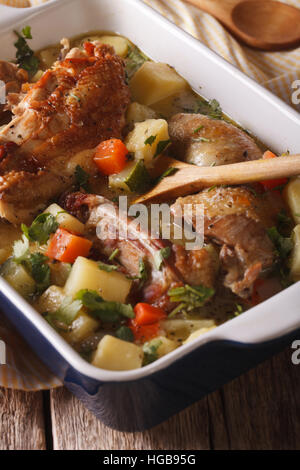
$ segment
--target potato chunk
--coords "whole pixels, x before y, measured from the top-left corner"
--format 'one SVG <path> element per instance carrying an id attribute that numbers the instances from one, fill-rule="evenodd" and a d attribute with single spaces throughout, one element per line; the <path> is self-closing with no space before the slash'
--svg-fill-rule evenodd
<path id="1" fill-rule="evenodd" d="M 63 210 L 58 204 L 51 204 L 44 212 L 52 215 L 57 218 L 56 219 L 60 226 L 62 228 L 74 233 L 79 234 L 84 234 L 85 228 L 84 224 L 83 224 L 77 219 Z"/>
<path id="2" fill-rule="evenodd" d="M 66 283 L 65 288 L 66 295 L 75 297 L 78 292 L 83 289 L 87 289 L 97 291 L 102 298 L 107 301 L 114 301 L 122 303 L 125 303 L 133 282 L 126 278 L 126 276 L 118 272 L 106 272 L 99 269 L 98 263 L 83 257 L 78 257 L 72 268 L 70 275 Z"/>
<path id="3" fill-rule="evenodd" d="M 146 167 L 151 168 L 153 165 L 153 160 L 160 154 L 159 150 L 164 150 L 168 144 L 169 139 L 168 124 L 164 119 L 149 119 L 143 122 L 136 123 L 133 131 L 128 134 L 125 143 L 128 150 L 135 154 L 135 160 L 144 160 Z"/>
<path id="4" fill-rule="evenodd" d="M 107 335 L 100 341 L 92 362 L 93 365 L 100 368 L 113 371 L 122 371 L 138 369 L 142 366 L 143 356 L 142 348 L 134 344 L 123 341 L 114 337 Z"/>
<path id="5" fill-rule="evenodd" d="M 176 349 L 177 349 L 178 345 L 178 343 L 163 336 L 155 338 L 154 342 L 159 342 L 159 346 L 157 349 L 157 353 L 159 358 L 160 358 L 170 353 Z"/>
<path id="6" fill-rule="evenodd" d="M 286 201 L 291 211 L 294 221 L 299 224 L 300 222 L 300 177 L 298 177 L 291 180 L 286 187 L 284 193 Z"/>
<path id="7" fill-rule="evenodd" d="M 297 225 L 294 230 L 293 233 L 294 248 L 291 257 L 291 276 L 294 281 L 299 281 L 300 279 L 300 225 Z"/>
<path id="8" fill-rule="evenodd" d="M 197 339 L 210 331 L 211 331 L 216 328 L 214 325 L 213 327 L 207 328 L 202 328 L 192 333 L 187 339 L 184 343 L 185 344 L 187 344 Z"/>
<path id="9" fill-rule="evenodd" d="M 124 58 L 127 56 L 128 52 L 129 43 L 127 39 L 123 37 L 119 36 L 110 36 L 106 35 L 108 36 L 102 36 L 98 39 L 101 43 L 111 45 L 114 49 L 116 54 Z"/>
<path id="10" fill-rule="evenodd" d="M 136 124 L 134 123 L 142 122 L 148 119 L 155 119 L 157 116 L 155 111 L 148 107 L 140 104 L 136 102 L 130 104 L 127 111 L 126 118 L 127 124 L 132 125 Z"/>
<path id="11" fill-rule="evenodd" d="M 149 106 L 162 100 L 172 95 L 174 95 L 184 90 L 187 86 L 187 82 L 172 68 L 166 64 L 147 61 L 143 64 L 130 81 L 130 88 L 134 100 L 142 104 Z"/>

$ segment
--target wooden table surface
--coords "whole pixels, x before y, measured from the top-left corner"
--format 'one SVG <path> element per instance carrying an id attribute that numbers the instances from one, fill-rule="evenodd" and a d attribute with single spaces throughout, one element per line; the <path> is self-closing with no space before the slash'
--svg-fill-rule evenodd
<path id="1" fill-rule="evenodd" d="M 232 449 L 236 450 L 253 449 L 300 449 L 300 366 L 294 366 L 291 361 L 292 349 L 287 350 L 227 385 L 163 424 L 147 432 L 132 434 L 112 431 L 96 420 L 90 412 L 64 388 L 49 392 L 27 393 L 0 389 L 0 450 L 43 450 L 47 449 L 66 450 L 162 450 Z"/>

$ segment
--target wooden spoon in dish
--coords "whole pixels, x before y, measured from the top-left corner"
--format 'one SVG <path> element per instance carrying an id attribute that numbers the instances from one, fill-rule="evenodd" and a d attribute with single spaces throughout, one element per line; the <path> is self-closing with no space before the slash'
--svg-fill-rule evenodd
<path id="1" fill-rule="evenodd" d="M 259 49 L 272 51 L 285 49 L 295 47 L 300 44 L 300 9 L 280 2 L 268 0 L 184 0 L 187 2 L 199 8 L 215 17 L 237 37 L 249 46 Z"/>
<path id="2" fill-rule="evenodd" d="M 295 176 L 300 175 L 300 155 L 279 157 L 272 159 L 264 159 L 232 164 L 213 167 L 200 167 L 182 162 L 165 156 L 161 160 L 165 170 L 173 168 L 177 170 L 174 174 L 166 177 L 161 180 L 158 185 L 149 192 L 135 200 L 135 203 L 143 203 L 157 200 L 161 201 L 195 193 L 203 189 L 218 185 L 238 185 Z"/>

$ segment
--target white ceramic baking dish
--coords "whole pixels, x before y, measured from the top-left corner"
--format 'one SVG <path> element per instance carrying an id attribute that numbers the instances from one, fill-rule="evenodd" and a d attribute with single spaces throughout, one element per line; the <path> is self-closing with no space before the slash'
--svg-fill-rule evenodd
<path id="1" fill-rule="evenodd" d="M 0 279 L 1 305 L 12 321 L 41 358 L 94 413 L 112 427 L 128 430 L 144 429 L 158 423 L 263 359 L 290 341 L 300 331 L 300 316 L 299 283 L 244 314 L 143 369 L 127 372 L 111 372 L 95 368 L 87 363 L 49 326 L 47 322 L 4 281 Z M 139 0 L 53 0 L 43 5 L 30 9 L 17 10 L 0 5 L 0 59 L 12 59 L 15 55 L 13 30 L 22 28 L 28 24 L 32 27 L 33 35 L 32 48 L 39 49 L 57 42 L 63 37 L 70 37 L 93 30 L 115 31 L 129 38 L 154 60 L 169 63 L 199 92 L 208 99 L 216 98 L 228 115 L 255 134 L 260 140 L 279 153 L 286 151 L 300 152 L 300 118 L 298 113 L 189 35 L 179 29 Z M 132 397 L 146 391 L 149 400 L 137 400 Z M 181 387 L 177 385 L 180 376 Z"/>

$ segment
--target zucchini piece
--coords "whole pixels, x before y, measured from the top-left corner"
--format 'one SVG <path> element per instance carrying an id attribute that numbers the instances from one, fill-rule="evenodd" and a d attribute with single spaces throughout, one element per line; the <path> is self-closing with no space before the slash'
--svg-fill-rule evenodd
<path id="1" fill-rule="evenodd" d="M 193 333 L 204 328 L 211 328 L 217 326 L 213 320 L 205 319 L 185 320 L 187 319 L 167 319 L 161 323 L 161 328 L 165 331 L 167 338 L 176 341 L 180 344 L 183 342 Z"/>
<path id="2" fill-rule="evenodd" d="M 33 278 L 29 275 L 24 267 L 14 262 L 12 258 L 10 258 L 1 266 L 0 271 L 0 275 L 22 296 L 27 299 L 35 293 L 36 289 L 36 284 Z"/>
<path id="3" fill-rule="evenodd" d="M 114 175 L 109 176 L 109 184 L 112 189 L 119 189 L 124 190 L 128 192 L 134 192 L 141 193 L 145 192 L 150 186 L 152 181 L 143 161 L 139 159 L 138 163 L 137 161 L 130 162 L 126 167 L 121 173 Z"/>
<path id="4" fill-rule="evenodd" d="M 300 177 L 299 177 L 292 179 L 287 185 L 284 191 L 284 196 L 287 203 L 289 207 L 295 223 L 300 224 Z"/>

